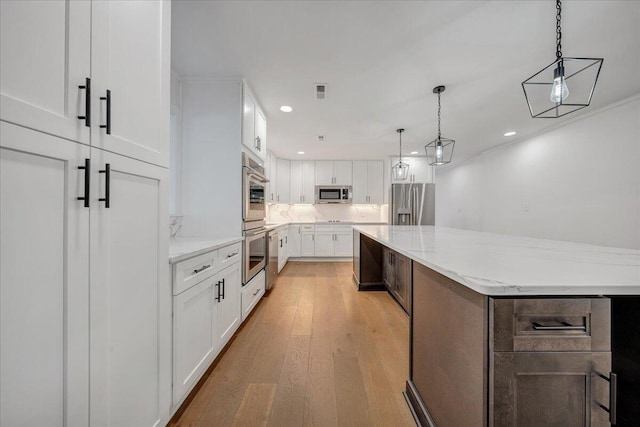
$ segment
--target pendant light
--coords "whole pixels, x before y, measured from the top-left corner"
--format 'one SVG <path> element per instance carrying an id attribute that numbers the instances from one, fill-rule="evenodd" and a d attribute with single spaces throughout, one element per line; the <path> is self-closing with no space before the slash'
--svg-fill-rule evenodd
<path id="1" fill-rule="evenodd" d="M 556 60 L 552 63 L 523 82 L 522 85 L 531 116 L 535 118 L 557 118 L 589 106 L 603 62 L 603 58 L 589 58 L 563 57 L 561 40 L 562 36 L 561 25 L 561 19 L 562 7 L 561 0 L 556 0 Z"/>
<path id="2" fill-rule="evenodd" d="M 399 162 L 393 166 L 392 171 L 394 181 L 402 180 L 406 180 L 408 177 L 409 168 L 409 164 L 402 161 L 402 140 L 401 136 L 404 131 L 402 128 L 395 131 L 399 133 Z"/>
<path id="3" fill-rule="evenodd" d="M 432 141 L 425 146 L 427 160 L 430 165 L 443 165 L 451 162 L 455 141 L 455 140 L 441 137 L 441 93 L 445 91 L 445 86 L 441 85 L 435 87 L 432 92 L 438 95 L 438 133 L 437 138 Z"/>

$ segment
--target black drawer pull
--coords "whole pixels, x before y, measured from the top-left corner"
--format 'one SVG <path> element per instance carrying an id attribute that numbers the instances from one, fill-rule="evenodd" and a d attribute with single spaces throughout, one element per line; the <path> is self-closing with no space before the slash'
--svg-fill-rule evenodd
<path id="1" fill-rule="evenodd" d="M 100 198 L 97 200 L 105 202 L 105 208 L 110 208 L 110 164 L 106 162 L 104 170 L 99 170 L 99 173 L 104 173 L 105 175 L 105 196 L 104 198 Z"/>
<path id="2" fill-rule="evenodd" d="M 596 373 L 599 377 L 610 383 L 609 398 L 609 409 L 601 403 L 597 401 L 594 402 L 601 408 L 609 414 L 609 421 L 611 425 L 617 425 L 617 374 L 610 372 L 609 377 L 607 377 L 597 372 Z"/>
<path id="3" fill-rule="evenodd" d="M 214 285 L 216 286 L 216 290 L 217 296 L 213 299 L 215 299 L 215 301 L 219 302 L 221 301 L 220 286 L 221 281 L 219 281 Z"/>
<path id="4" fill-rule="evenodd" d="M 551 326 L 543 325 L 537 322 L 531 322 L 534 330 L 552 331 L 573 330 L 577 330 L 586 331 L 586 325 L 572 325 L 566 322 L 562 322 L 561 321 L 562 325 L 555 325 Z"/>
<path id="5" fill-rule="evenodd" d="M 204 265 L 199 269 L 195 269 L 193 270 L 193 274 L 196 274 L 205 270 L 206 269 L 211 267 L 211 265 Z"/>
<path id="6" fill-rule="evenodd" d="M 90 190 L 90 159 L 86 158 L 84 166 L 78 166 L 78 170 L 84 170 L 84 196 L 78 196 L 76 200 L 80 200 L 84 201 L 84 207 L 89 208 L 90 206 L 89 202 Z"/>
<path id="7" fill-rule="evenodd" d="M 222 288 L 221 295 L 222 299 L 225 299 L 225 279 L 223 278 L 221 282 L 222 286 Z"/>
<path id="8" fill-rule="evenodd" d="M 100 97 L 100 100 L 102 100 L 106 101 L 106 125 L 100 125 L 100 128 L 105 128 L 106 130 L 106 134 L 111 134 L 111 92 L 110 90 L 106 90 L 106 96 L 104 97 Z"/>
<path id="9" fill-rule="evenodd" d="M 77 118 L 81 120 L 85 120 L 85 126 L 90 128 L 91 114 L 91 79 L 86 77 L 85 81 L 85 85 L 78 86 L 79 89 L 85 89 L 85 116 L 77 116 Z"/>
<path id="10" fill-rule="evenodd" d="M 238 255 L 239 252 L 234 252 L 232 253 L 227 255 L 226 258 L 230 258 L 235 256 Z"/>

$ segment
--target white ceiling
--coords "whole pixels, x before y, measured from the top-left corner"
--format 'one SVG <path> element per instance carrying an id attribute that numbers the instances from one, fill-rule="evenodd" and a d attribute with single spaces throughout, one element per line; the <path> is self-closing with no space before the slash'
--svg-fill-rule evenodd
<path id="1" fill-rule="evenodd" d="M 530 1 L 174 1 L 172 8 L 172 63 L 177 72 L 185 76 L 245 76 L 268 116 L 268 146 L 281 157 L 322 159 L 379 158 L 398 153 L 397 127 L 407 128 L 403 136 L 404 154 L 415 150 L 424 155 L 423 145 L 437 135 L 437 99 L 431 88 L 442 83 L 448 87 L 442 96 L 442 135 L 456 140 L 454 163 L 516 138 L 524 138 L 579 114 L 583 114 L 640 92 L 640 1 L 563 1 L 563 55 L 605 58 L 591 106 L 564 119 L 531 119 L 520 83 L 555 59 L 555 1 Z M 313 86 L 315 82 L 328 83 L 327 99 L 316 101 Z M 279 112 L 280 105 L 292 105 L 293 113 Z M 509 129 L 519 133 L 509 139 L 502 135 Z M 316 142 L 319 134 L 327 135 L 325 142 Z M 305 156 L 297 156 L 296 151 L 305 151 Z"/>

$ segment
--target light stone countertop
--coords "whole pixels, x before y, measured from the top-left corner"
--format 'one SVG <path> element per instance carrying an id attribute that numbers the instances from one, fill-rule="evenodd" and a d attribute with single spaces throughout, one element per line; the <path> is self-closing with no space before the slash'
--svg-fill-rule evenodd
<path id="1" fill-rule="evenodd" d="M 199 255 L 208 252 L 236 243 L 244 241 L 244 237 L 227 237 L 225 238 L 180 238 L 170 239 L 169 244 L 169 263 L 176 263 Z"/>
<path id="2" fill-rule="evenodd" d="M 430 226 L 354 226 L 355 230 L 408 257 L 484 295 L 499 296 L 575 295 L 640 295 L 640 250 L 606 247 L 575 243 Z"/>

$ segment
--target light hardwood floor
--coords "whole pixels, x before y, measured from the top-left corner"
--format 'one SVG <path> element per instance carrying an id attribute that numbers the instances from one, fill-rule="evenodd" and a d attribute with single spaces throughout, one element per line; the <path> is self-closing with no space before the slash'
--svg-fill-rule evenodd
<path id="1" fill-rule="evenodd" d="M 290 263 L 286 265 L 270 295 L 264 298 L 236 337 L 179 419 L 172 426 L 394 426 L 416 426 L 402 394 L 408 374 L 408 352 L 409 344 L 408 317 L 386 292 L 357 292 L 351 279 L 352 263 Z"/>

